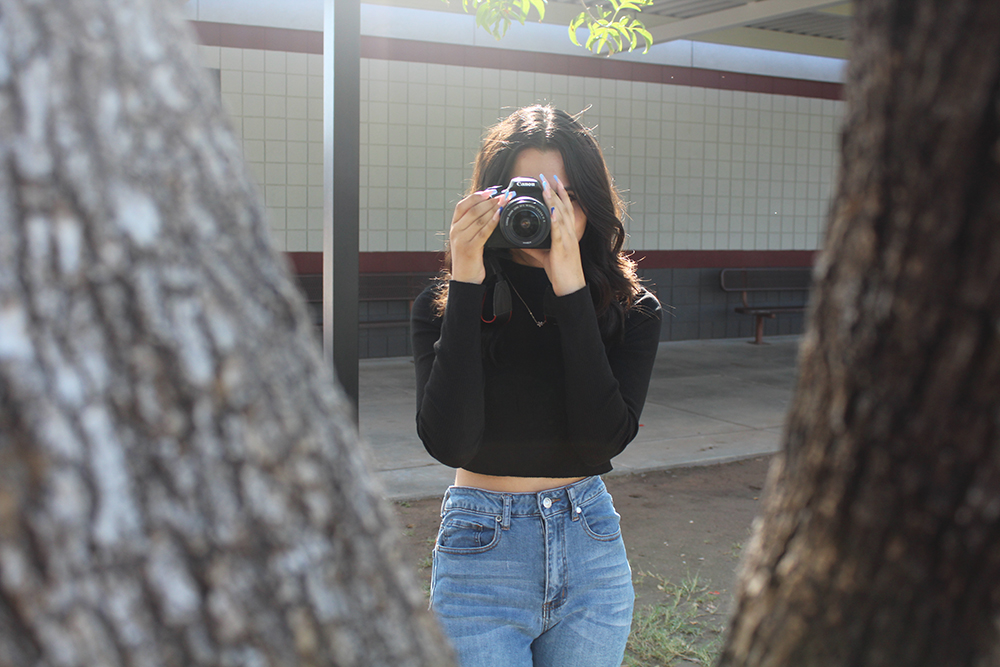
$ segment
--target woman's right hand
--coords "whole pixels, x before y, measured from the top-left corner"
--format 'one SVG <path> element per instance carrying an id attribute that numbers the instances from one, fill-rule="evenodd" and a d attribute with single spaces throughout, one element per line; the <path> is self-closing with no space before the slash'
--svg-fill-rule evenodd
<path id="1" fill-rule="evenodd" d="M 495 189 L 474 192 L 462 200 L 456 206 L 449 234 L 449 243 L 451 255 L 451 280 L 462 282 L 481 284 L 486 276 L 483 254 L 483 249 L 487 240 L 495 228 L 499 219 L 499 210 L 507 203 L 508 195 L 494 197 Z"/>

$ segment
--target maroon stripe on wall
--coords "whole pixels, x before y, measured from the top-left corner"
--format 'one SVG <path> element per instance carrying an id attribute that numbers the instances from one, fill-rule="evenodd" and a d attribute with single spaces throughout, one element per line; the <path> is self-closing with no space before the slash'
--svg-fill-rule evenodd
<path id="1" fill-rule="evenodd" d="M 683 85 L 715 89 L 736 90 L 828 99 L 842 99 L 843 84 L 786 78 L 743 74 L 714 70 L 611 60 L 593 57 L 546 54 L 542 57 L 537 53 L 458 45 L 438 44 L 408 40 L 372 37 L 362 37 L 361 54 L 365 58 L 444 64 L 622 80 Z"/>
<path id="2" fill-rule="evenodd" d="M 443 268 L 444 252 L 415 252 L 398 251 L 396 252 L 361 252 L 359 258 L 359 272 L 364 273 L 431 272 L 435 272 Z"/>
<path id="3" fill-rule="evenodd" d="M 395 251 L 397 252 L 363 252 L 359 254 L 359 273 L 391 273 L 436 272 L 442 267 L 443 252 Z M 285 252 L 285 254 L 295 274 L 323 274 L 323 252 Z"/>
<path id="4" fill-rule="evenodd" d="M 647 251 L 637 250 L 631 256 L 639 269 L 692 268 L 761 268 L 784 267 L 812 267 L 817 251 L 787 250 L 754 250 L 750 251 L 738 250 L 657 250 Z"/>
<path id="5" fill-rule="evenodd" d="M 640 269 L 699 268 L 756 268 L 779 267 L 811 267 L 815 261 L 816 251 L 792 250 L 788 251 L 774 250 L 753 251 L 731 250 L 638 250 L 631 255 Z M 442 267 L 443 253 L 437 252 L 361 252 L 359 258 L 360 273 L 385 273 L 436 272 Z M 323 274 L 323 257 L 321 252 L 288 252 L 287 256 L 295 274 Z"/>
<path id="6" fill-rule="evenodd" d="M 285 255 L 290 264 L 291 268 L 294 273 L 299 275 L 308 274 L 323 274 L 323 252 L 286 252 Z"/>
<path id="7" fill-rule="evenodd" d="M 618 80 L 682 85 L 707 88 L 837 100 L 843 99 L 843 84 L 645 63 L 638 63 L 585 56 L 549 54 L 368 36 L 362 36 L 360 48 L 364 58 L 451 65 L 602 78 Z M 323 32 L 191 21 L 201 45 L 321 54 L 323 49 Z"/>

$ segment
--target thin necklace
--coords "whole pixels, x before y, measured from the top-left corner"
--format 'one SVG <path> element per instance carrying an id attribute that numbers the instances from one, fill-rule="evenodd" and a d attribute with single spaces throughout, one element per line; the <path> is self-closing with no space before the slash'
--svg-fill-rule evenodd
<path id="1" fill-rule="evenodd" d="M 537 320 L 527 303 L 519 293 L 516 288 L 511 281 L 507 280 L 508 283 L 520 300 L 525 307 L 529 314 L 531 318 L 539 328 L 543 326 L 547 321 L 547 316 L 541 321 Z"/>

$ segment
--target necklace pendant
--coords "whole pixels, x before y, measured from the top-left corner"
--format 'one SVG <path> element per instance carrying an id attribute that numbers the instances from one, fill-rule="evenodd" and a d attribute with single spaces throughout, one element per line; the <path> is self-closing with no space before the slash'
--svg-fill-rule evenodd
<path id="1" fill-rule="evenodd" d="M 536 320 L 535 322 L 537 326 L 537 327 L 541 328 L 545 324 L 545 320 L 544 320 L 540 322 Z"/>

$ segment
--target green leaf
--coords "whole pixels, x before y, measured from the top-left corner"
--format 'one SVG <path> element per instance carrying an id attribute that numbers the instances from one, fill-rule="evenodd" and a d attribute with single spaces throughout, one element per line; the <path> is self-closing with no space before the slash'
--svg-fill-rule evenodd
<path id="1" fill-rule="evenodd" d="M 494 9 L 489 4 L 483 3 L 477 8 L 476 17 L 476 21 L 477 25 L 485 29 L 489 30 L 488 27 L 494 18 Z"/>
<path id="2" fill-rule="evenodd" d="M 532 4 L 531 0 L 523 0 L 523 7 L 522 16 L 523 18 L 522 23 L 530 17 L 531 12 Z"/>
<path id="3" fill-rule="evenodd" d="M 569 35 L 572 43 L 577 46 L 581 46 L 577 36 L 577 29 L 583 24 L 587 17 L 584 11 L 582 12 L 569 23 Z"/>
<path id="4" fill-rule="evenodd" d="M 584 26 L 588 31 L 588 36 L 582 47 L 594 53 L 610 55 L 626 49 L 631 51 L 637 48 L 640 36 L 644 41 L 646 53 L 652 44 L 652 35 L 634 15 L 643 7 L 653 5 L 653 0 L 608 0 L 596 5 L 598 0 L 584 0 L 585 10 L 574 17 L 568 26 L 569 39 L 575 46 L 581 46 L 577 31 Z M 539 20 L 544 19 L 547 0 L 462 0 L 464 10 L 470 13 L 470 7 L 475 9 L 477 27 L 481 27 L 499 40 L 504 36 L 515 19 L 523 25 L 533 9 L 539 14 Z"/>
<path id="5" fill-rule="evenodd" d="M 650 47 L 653 43 L 653 38 L 650 32 L 643 27 L 635 27 L 635 32 L 641 36 L 642 36 L 646 43 L 643 53 L 647 53 Z"/>
<path id="6" fill-rule="evenodd" d="M 543 21 L 545 14 L 545 0 L 530 0 L 531 4 L 539 14 L 539 21 Z"/>
<path id="7" fill-rule="evenodd" d="M 616 47 L 616 52 L 620 52 L 622 49 L 622 37 L 619 31 L 615 30 L 609 31 L 610 36 Z"/>
<path id="8" fill-rule="evenodd" d="M 489 2 L 481 2 L 478 8 L 476 18 L 477 25 L 481 27 L 494 37 L 498 41 L 503 37 L 509 28 L 511 23 L 509 19 L 505 18 L 502 13 L 507 9 Z"/>

